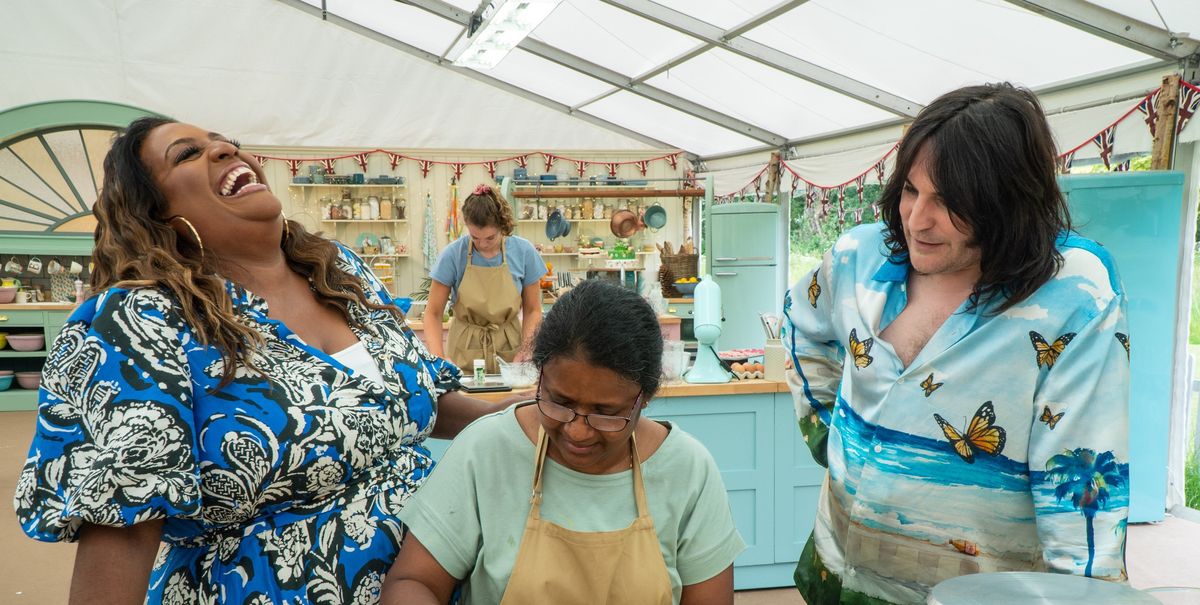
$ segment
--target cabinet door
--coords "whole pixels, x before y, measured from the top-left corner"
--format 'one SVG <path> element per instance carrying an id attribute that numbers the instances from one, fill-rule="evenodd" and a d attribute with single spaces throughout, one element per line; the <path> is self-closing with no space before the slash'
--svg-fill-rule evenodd
<path id="1" fill-rule="evenodd" d="M 774 422 L 776 446 L 775 479 L 775 563 L 793 563 L 797 561 L 814 525 L 820 490 L 827 470 L 813 460 L 809 449 L 799 432 L 791 393 L 776 393 L 775 398 L 775 418 Z"/>
<path id="2" fill-rule="evenodd" d="M 719 349 L 763 347 L 766 339 L 758 313 L 768 312 L 775 313 L 781 304 L 781 295 L 776 296 L 776 267 L 772 265 L 759 266 L 736 266 L 714 267 L 712 275 L 721 289 L 723 317 L 722 332 L 718 342 Z"/>
<path id="3" fill-rule="evenodd" d="M 776 264 L 778 253 L 778 212 L 776 207 L 758 204 L 754 206 L 765 206 L 754 211 L 740 212 L 721 212 L 722 208 L 715 208 L 711 217 L 712 257 L 712 266 L 715 271 L 717 267 L 729 265 L 764 264 Z"/>
<path id="4" fill-rule="evenodd" d="M 673 397 L 656 399 L 646 409 L 646 416 L 671 421 L 700 441 L 712 455 L 721 473 L 737 529 L 748 548 L 735 560 L 735 566 L 770 564 L 775 562 L 775 533 L 772 526 L 774 504 L 773 397 L 770 393 L 738 396 Z"/>

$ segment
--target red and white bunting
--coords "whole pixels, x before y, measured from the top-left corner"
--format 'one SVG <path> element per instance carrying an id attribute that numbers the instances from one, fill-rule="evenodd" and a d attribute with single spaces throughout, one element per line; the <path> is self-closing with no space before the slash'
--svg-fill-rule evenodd
<path id="1" fill-rule="evenodd" d="M 483 163 L 491 178 L 494 180 L 497 168 L 498 161 L 484 161 Z"/>
<path id="2" fill-rule="evenodd" d="M 886 158 L 880 160 L 873 166 L 876 176 L 878 183 L 881 187 L 884 185 L 885 178 Z"/>
<path id="3" fill-rule="evenodd" d="M 256 160 L 260 166 L 265 166 L 268 162 L 269 158 L 268 157 L 255 154 L 252 155 Z"/>
<path id="4" fill-rule="evenodd" d="M 639 160 L 634 162 L 642 177 L 646 177 L 648 171 L 648 167 L 650 160 Z"/>
<path id="5" fill-rule="evenodd" d="M 324 167 L 326 174 L 335 174 L 335 163 L 338 158 L 326 158 L 324 159 L 319 159 L 318 162 Z"/>
<path id="6" fill-rule="evenodd" d="M 1107 169 L 1111 170 L 1111 157 L 1113 153 L 1115 141 L 1115 132 L 1116 124 L 1113 124 L 1092 138 L 1091 142 L 1099 148 L 1099 155 L 1104 164 Z"/>
<path id="7" fill-rule="evenodd" d="M 359 166 L 361 170 L 365 173 L 367 172 L 369 152 L 363 152 L 354 155 L 354 160 Z"/>
<path id="8" fill-rule="evenodd" d="M 756 201 L 762 199 L 762 177 L 763 173 L 760 172 L 758 176 L 756 177 L 753 183 Z"/>
<path id="9" fill-rule="evenodd" d="M 391 152 L 384 152 L 387 154 L 390 167 L 393 172 L 399 163 L 405 156 Z"/>
<path id="10" fill-rule="evenodd" d="M 426 178 L 434 163 L 432 160 L 420 160 L 419 158 L 418 162 L 421 173 L 423 178 Z"/>
<path id="11" fill-rule="evenodd" d="M 542 153 L 544 159 L 545 173 L 550 173 L 553 168 L 554 163 L 557 158 L 558 157 L 551 154 L 546 153 Z"/>
<path id="12" fill-rule="evenodd" d="M 860 202 L 865 201 L 865 186 L 867 175 L 864 173 L 856 177 L 855 181 L 857 192 Z"/>
<path id="13" fill-rule="evenodd" d="M 1126 172 L 1130 170 L 1131 166 L 1131 158 L 1117 164 L 1113 168 L 1113 172 Z"/>
<path id="14" fill-rule="evenodd" d="M 856 225 L 861 225 L 862 223 L 865 207 L 859 207 L 853 211 L 854 217 L 854 221 Z"/>
<path id="15" fill-rule="evenodd" d="M 576 168 L 577 175 L 581 178 L 585 176 L 587 169 L 589 165 L 589 162 L 581 160 L 573 160 Z"/>
<path id="16" fill-rule="evenodd" d="M 516 156 L 514 160 L 520 168 L 528 169 L 528 154 L 524 155 Z"/>
<path id="17" fill-rule="evenodd" d="M 287 165 L 293 177 L 297 175 L 301 166 L 304 162 L 304 160 L 292 159 L 285 159 L 284 161 Z"/>
<path id="18" fill-rule="evenodd" d="M 823 218 L 829 215 L 830 207 L 830 190 L 822 188 L 819 193 L 820 197 L 819 216 Z"/>
<path id="19" fill-rule="evenodd" d="M 1057 161 L 1059 174 L 1069 174 L 1071 170 L 1075 153 L 1074 151 L 1059 157 Z"/>
<path id="20" fill-rule="evenodd" d="M 466 163 L 460 162 L 456 162 L 451 164 L 453 168 L 454 178 L 457 180 L 461 179 Z"/>
<path id="21" fill-rule="evenodd" d="M 608 175 L 613 178 L 616 178 L 618 169 L 620 164 L 617 162 L 608 162 L 604 163 L 607 169 Z"/>
<path id="22" fill-rule="evenodd" d="M 1142 100 L 1137 107 L 1138 111 L 1145 115 L 1145 121 L 1153 138 L 1155 134 L 1158 116 L 1156 105 L 1161 89 L 1160 88 Z"/>
<path id="23" fill-rule="evenodd" d="M 672 154 L 665 157 L 666 161 L 670 164 L 672 170 L 678 169 L 678 164 L 679 154 Z"/>
<path id="24" fill-rule="evenodd" d="M 1179 105 L 1179 111 L 1176 130 L 1177 135 L 1181 133 L 1193 117 L 1200 107 L 1200 89 L 1185 85 L 1181 87 L 1181 97 Z"/>

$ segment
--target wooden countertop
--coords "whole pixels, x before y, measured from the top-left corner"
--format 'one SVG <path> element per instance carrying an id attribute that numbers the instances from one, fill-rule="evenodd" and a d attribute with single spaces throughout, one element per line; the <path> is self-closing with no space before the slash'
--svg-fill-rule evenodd
<path id="1" fill-rule="evenodd" d="M 9 303 L 5 304 L 0 304 L 0 311 L 33 310 L 42 310 L 71 311 L 77 306 L 73 303 Z"/>
<path id="2" fill-rule="evenodd" d="M 695 299 L 692 297 L 670 297 L 665 299 L 667 303 L 680 304 L 690 304 L 695 302 Z"/>
<path id="3" fill-rule="evenodd" d="M 786 383 L 760 379 L 754 380 L 734 380 L 728 383 L 720 384 L 692 384 L 684 382 L 667 383 L 660 387 L 655 398 L 686 397 L 724 395 L 740 395 L 788 392 L 788 387 Z M 530 387 L 526 389 L 515 389 L 510 392 L 465 394 L 485 401 L 496 402 L 524 393 L 532 397 L 533 389 Z"/>

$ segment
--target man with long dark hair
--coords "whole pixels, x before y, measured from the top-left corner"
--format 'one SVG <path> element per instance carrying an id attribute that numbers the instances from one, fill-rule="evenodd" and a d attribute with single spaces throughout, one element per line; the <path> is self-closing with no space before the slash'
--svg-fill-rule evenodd
<path id="1" fill-rule="evenodd" d="M 881 196 L 883 222 L 849 230 L 786 297 L 787 332 L 795 372 L 789 372 L 801 431 L 816 460 L 828 468 L 813 532 L 796 570 L 795 582 L 808 603 L 923 603 L 930 589 L 941 580 L 967 573 L 1010 570 L 1049 571 L 1123 580 L 1128 494 L 1128 345 L 1124 292 L 1111 257 L 1101 246 L 1072 232 L 1068 208 L 1055 180 L 1055 147 L 1050 129 L 1034 93 L 1004 83 L 962 88 L 939 97 L 919 114 L 900 143 L 894 171 Z"/>

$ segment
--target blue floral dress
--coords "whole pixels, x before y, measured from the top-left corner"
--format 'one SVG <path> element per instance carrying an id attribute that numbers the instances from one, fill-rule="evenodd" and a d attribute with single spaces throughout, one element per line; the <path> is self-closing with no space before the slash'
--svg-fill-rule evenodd
<path id="1" fill-rule="evenodd" d="M 405 322 L 391 313 L 350 303 L 351 327 L 379 365 L 385 384 L 378 384 L 302 341 L 282 323 L 269 318 L 265 300 L 230 284 L 234 313 L 261 334 L 266 344 L 254 352 L 252 368 L 238 367 L 232 384 L 217 389 L 225 368 L 217 349 L 199 343 L 170 297 L 156 288 L 110 289 L 80 305 L 54 343 L 44 368 L 37 430 L 17 487 L 15 504 L 20 525 L 29 536 L 44 541 L 74 541 L 82 523 L 121 526 L 165 518 L 160 551 L 150 581 L 148 602 L 265 604 L 324 603 L 377 603 L 383 577 L 398 551 L 403 529 L 397 514 L 434 465 L 422 443 L 435 425 L 437 396 L 458 386 L 459 369 L 430 355 Z M 368 298 L 377 304 L 394 302 L 361 260 L 342 247 L 338 266 L 359 278 Z"/>

